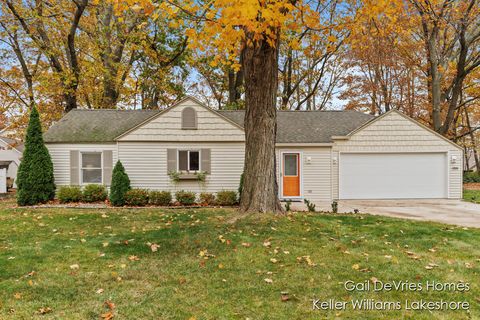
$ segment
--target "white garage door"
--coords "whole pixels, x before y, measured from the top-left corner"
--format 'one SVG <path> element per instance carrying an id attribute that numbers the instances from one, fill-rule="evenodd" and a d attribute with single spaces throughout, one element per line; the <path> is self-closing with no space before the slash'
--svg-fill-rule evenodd
<path id="1" fill-rule="evenodd" d="M 377 153 L 363 154 L 354 154 L 342 153 L 340 157 L 339 176 L 339 193 L 340 199 L 389 199 L 428 198 L 447 198 L 447 158 L 446 153 L 395 153 L 381 154 Z"/>

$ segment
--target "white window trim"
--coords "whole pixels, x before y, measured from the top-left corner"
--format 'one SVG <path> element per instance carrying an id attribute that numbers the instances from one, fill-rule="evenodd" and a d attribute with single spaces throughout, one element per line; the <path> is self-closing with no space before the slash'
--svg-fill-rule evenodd
<path id="1" fill-rule="evenodd" d="M 81 151 L 80 153 L 79 178 L 80 176 L 81 185 L 96 184 L 102 185 L 104 180 L 104 176 L 103 159 L 103 152 L 101 151 Z M 83 170 L 85 169 L 101 169 L 101 182 L 99 183 L 92 183 L 84 182 L 83 179 Z M 83 165 L 83 154 L 100 154 L 100 168 L 84 168 Z"/>
<path id="2" fill-rule="evenodd" d="M 197 149 L 178 149 L 177 152 L 177 171 L 180 172 L 201 172 L 201 150 Z M 190 152 L 198 152 L 199 156 L 199 169 L 197 170 L 188 170 L 190 167 Z M 180 153 L 181 151 L 185 151 L 188 152 L 187 159 L 187 170 L 180 170 Z"/>

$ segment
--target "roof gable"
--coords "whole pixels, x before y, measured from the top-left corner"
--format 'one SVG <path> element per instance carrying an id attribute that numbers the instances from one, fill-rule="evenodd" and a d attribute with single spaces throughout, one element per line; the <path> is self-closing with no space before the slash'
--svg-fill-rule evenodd
<path id="1" fill-rule="evenodd" d="M 194 98 L 187 97 L 174 105 L 156 114 L 117 137 L 116 140 L 121 141 L 244 141 L 244 131 L 242 126 L 214 110 L 207 107 Z M 193 109 L 196 113 L 197 128 L 182 128 L 182 120 L 183 110 L 188 108 Z"/>
<path id="2" fill-rule="evenodd" d="M 374 118 L 370 121 L 361 126 L 347 135 L 350 137 L 364 130 L 368 130 L 369 127 L 374 126 L 389 118 L 396 117 L 396 119 L 404 120 L 410 126 L 409 130 L 413 131 L 415 128 L 419 128 L 425 131 L 424 134 L 427 134 L 436 138 L 438 138 L 451 145 L 452 145 L 461 150 L 464 149 L 458 145 L 447 138 L 431 129 L 401 112 L 395 109 L 393 109 L 379 116 Z M 392 126 L 391 122 L 388 126 Z"/>

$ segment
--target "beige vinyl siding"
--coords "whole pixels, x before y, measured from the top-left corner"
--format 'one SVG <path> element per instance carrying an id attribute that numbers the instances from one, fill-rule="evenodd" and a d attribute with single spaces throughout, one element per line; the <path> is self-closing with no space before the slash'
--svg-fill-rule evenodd
<path id="1" fill-rule="evenodd" d="M 302 160 L 301 163 L 301 170 L 302 174 L 301 183 L 302 199 L 307 199 L 317 204 L 325 204 L 325 202 L 330 202 L 332 198 L 331 181 L 331 147 L 303 147 L 299 148 L 289 147 L 277 148 L 276 153 L 277 175 L 279 186 L 280 197 L 282 197 L 281 192 L 281 184 L 282 182 L 280 174 L 282 169 L 280 160 L 282 152 L 297 152 L 301 153 Z"/>
<path id="2" fill-rule="evenodd" d="M 120 138 L 119 141 L 174 141 L 189 142 L 228 141 L 244 141 L 244 131 L 235 125 L 205 107 L 199 105 L 192 100 L 188 99 L 182 103 L 161 114 L 155 118 L 133 130 Z M 197 119 L 197 129 L 182 129 L 182 112 L 186 107 L 191 107 L 196 111 Z"/>
<path id="3" fill-rule="evenodd" d="M 57 186 L 66 185 L 70 185 L 70 150 L 77 150 L 80 152 L 102 152 L 107 150 L 111 150 L 113 154 L 113 166 L 117 160 L 117 148 L 116 143 L 102 144 L 53 144 L 47 144 L 47 147 L 51 156 L 54 167 L 54 174 L 55 182 Z"/>
<path id="4" fill-rule="evenodd" d="M 200 142 L 196 143 L 188 142 L 183 143 L 173 142 L 118 142 L 118 148 L 119 156 L 130 178 L 132 187 L 145 188 L 155 190 L 169 190 L 173 192 L 180 190 L 186 190 L 198 193 L 203 192 L 216 192 L 222 190 L 237 190 L 241 174 L 243 172 L 244 154 L 244 142 Z M 197 181 L 182 180 L 176 184 L 173 183 L 168 175 L 167 164 L 167 149 L 197 150 L 204 149 L 210 149 L 211 155 L 211 174 L 207 175 L 206 182 L 204 186 Z"/>
<path id="5" fill-rule="evenodd" d="M 396 112 L 392 112 L 387 114 L 382 118 L 369 124 L 362 129 L 352 135 L 349 140 L 336 140 L 332 150 L 332 169 L 333 173 L 332 178 L 333 198 L 338 200 L 339 187 L 338 182 L 339 176 L 338 165 L 342 152 L 369 152 L 400 153 L 417 152 L 421 153 L 430 152 L 443 152 L 448 153 L 448 198 L 462 198 L 462 168 L 463 154 L 461 149 L 443 139 L 437 135 Z M 450 160 L 453 155 L 457 156 L 457 163 L 453 164 Z"/>

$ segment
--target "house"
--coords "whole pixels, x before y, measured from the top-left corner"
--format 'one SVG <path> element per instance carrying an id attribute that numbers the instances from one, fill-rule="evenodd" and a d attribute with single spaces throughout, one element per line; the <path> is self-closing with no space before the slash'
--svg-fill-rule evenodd
<path id="1" fill-rule="evenodd" d="M 4 194 L 7 193 L 7 169 L 11 162 L 9 161 L 0 161 L 0 194 Z"/>
<path id="2" fill-rule="evenodd" d="M 16 180 L 18 168 L 23 154 L 24 146 L 20 141 L 6 137 L 7 136 L 0 135 L 0 162 L 7 162 L 10 164 L 6 168 L 6 178 L 9 181 L 13 181 L 12 186 L 16 189 Z M 2 183 L 0 180 L 0 188 L 2 188 Z"/>
<path id="3" fill-rule="evenodd" d="M 278 125 L 276 146 L 279 198 L 300 201 L 307 199 L 320 205 L 330 205 L 332 200 L 345 199 L 446 198 L 457 199 L 462 198 L 462 148 L 396 110 L 377 117 L 354 111 L 278 111 Z M 132 187 L 173 191 L 182 189 L 198 192 L 216 192 L 220 190 L 237 190 L 244 163 L 245 139 L 243 125 L 244 111 L 215 111 L 192 98 L 186 98 L 170 108 L 160 111 L 72 110 L 46 132 L 45 139 L 53 161 L 56 185 L 82 185 L 90 183 L 110 184 L 113 164 L 120 158 L 130 178 Z M 198 180 L 197 171 L 207 172 L 205 182 Z"/>

